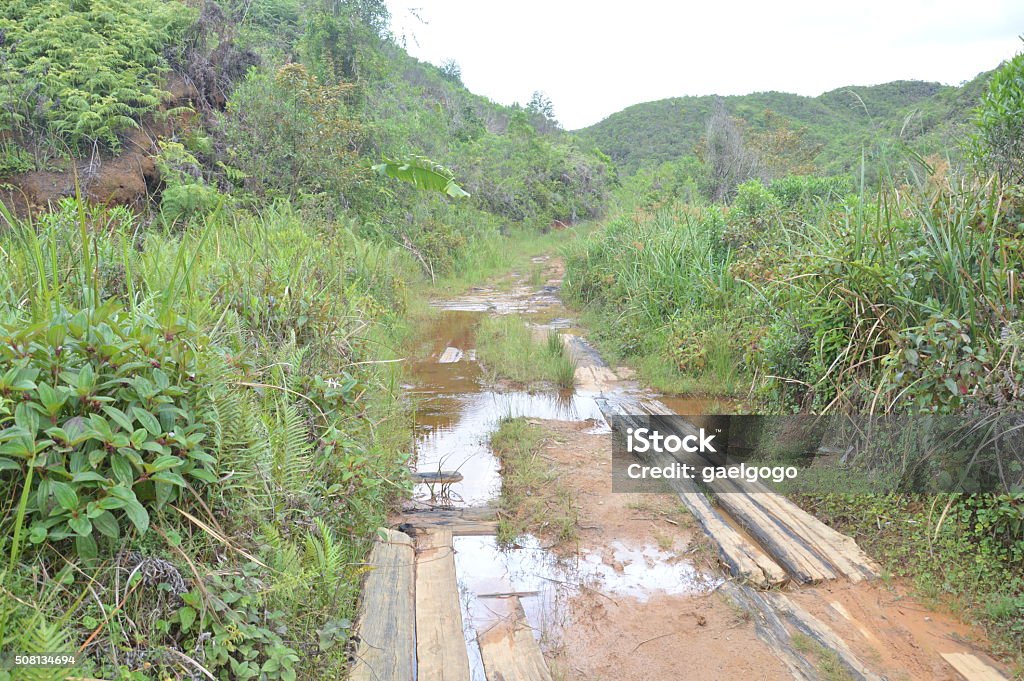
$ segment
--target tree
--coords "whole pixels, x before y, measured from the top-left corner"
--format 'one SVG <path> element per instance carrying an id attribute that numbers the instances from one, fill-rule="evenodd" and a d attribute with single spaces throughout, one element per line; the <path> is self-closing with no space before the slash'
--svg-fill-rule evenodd
<path id="1" fill-rule="evenodd" d="M 999 68 L 990 79 L 987 92 L 983 96 L 974 116 L 975 133 L 972 137 L 972 154 L 980 166 L 996 171 L 1004 181 L 1019 183 L 1024 182 L 1024 54 L 1019 54 Z"/>
<path id="2" fill-rule="evenodd" d="M 534 92 L 526 108 L 528 112 L 534 116 L 542 119 L 542 132 L 546 132 L 550 129 L 558 127 L 558 123 L 556 118 L 552 101 L 544 92 L 538 90 Z"/>
<path id="3" fill-rule="evenodd" d="M 446 59 L 439 67 L 442 77 L 451 82 L 461 86 L 463 83 L 461 76 L 461 68 L 457 61 L 453 59 Z"/>
<path id="4" fill-rule="evenodd" d="M 713 201 L 724 202 L 732 196 L 738 185 L 758 175 L 760 160 L 758 154 L 747 147 L 739 121 L 729 115 L 720 99 L 717 99 L 707 124 L 705 137 L 697 154 L 708 168 L 709 184 L 708 194 Z"/>

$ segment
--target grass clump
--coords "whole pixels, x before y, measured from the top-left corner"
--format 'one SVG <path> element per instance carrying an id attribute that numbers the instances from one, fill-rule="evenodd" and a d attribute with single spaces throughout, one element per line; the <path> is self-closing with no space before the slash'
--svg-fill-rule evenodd
<path id="1" fill-rule="evenodd" d="M 556 471 L 543 458 L 541 453 L 545 440 L 541 426 L 531 424 L 524 418 L 504 419 L 498 429 L 491 437 L 491 448 L 502 464 L 501 511 L 497 536 L 500 544 L 508 545 L 527 532 L 549 537 L 558 543 L 574 542 L 578 535 L 578 514 L 570 489 L 562 483 Z"/>
<path id="2" fill-rule="evenodd" d="M 546 384 L 555 386 L 561 389 L 572 389 L 575 378 L 575 364 L 568 356 L 558 332 L 550 332 L 543 343 L 537 341 L 531 328 L 524 324 L 519 317 L 511 315 L 484 317 L 476 334 L 478 358 L 492 380 L 504 379 L 530 387 Z"/>

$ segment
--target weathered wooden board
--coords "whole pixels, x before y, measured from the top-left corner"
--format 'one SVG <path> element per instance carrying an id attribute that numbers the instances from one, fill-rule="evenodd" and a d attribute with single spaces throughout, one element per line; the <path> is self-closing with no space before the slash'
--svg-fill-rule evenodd
<path id="1" fill-rule="evenodd" d="M 942 657 L 967 681 L 1007 681 L 1005 677 L 995 669 L 971 653 L 941 653 Z"/>
<path id="2" fill-rule="evenodd" d="M 456 363 L 460 361 L 464 355 L 463 351 L 454 347 L 447 347 L 438 359 L 438 363 L 441 364 Z"/>
<path id="3" fill-rule="evenodd" d="M 416 577 L 415 581 L 417 681 L 470 681 L 470 668 L 464 637 L 459 592 L 456 578 L 452 532 L 446 529 L 436 528 L 418 532 L 416 543 Z"/>
<path id="4" fill-rule="evenodd" d="M 414 483 L 421 484 L 449 484 L 462 481 L 464 477 L 459 471 L 418 471 L 410 474 Z"/>
<path id="5" fill-rule="evenodd" d="M 398 524 L 402 525 L 406 524 L 417 530 L 446 529 L 456 536 L 479 536 L 497 534 L 497 510 L 490 506 L 480 506 L 478 507 L 466 507 L 407 511 L 398 520 Z"/>
<path id="6" fill-rule="evenodd" d="M 501 617 L 487 629 L 479 632 L 477 637 L 480 647 L 486 678 L 490 681 L 551 681 L 552 677 L 549 671 L 539 646 L 527 621 L 519 598 L 514 596 L 501 599 L 504 606 Z"/>
<path id="7" fill-rule="evenodd" d="M 868 669 L 857 657 L 837 633 L 826 624 L 779 592 L 768 592 L 762 595 L 776 611 L 786 617 L 797 630 L 812 638 L 822 646 L 836 654 L 851 676 L 859 681 L 882 681 L 882 677 Z"/>
<path id="8" fill-rule="evenodd" d="M 763 485 L 742 480 L 719 480 L 708 485 L 718 504 L 733 518 L 799 583 L 812 583 L 844 576 L 855 582 L 877 576 L 880 567 L 864 553 L 853 539 L 834 530 L 781 495 L 773 492 Z M 671 415 L 672 411 L 654 399 L 639 404 L 644 412 L 656 415 Z M 697 434 L 697 429 L 685 422 L 675 420 L 672 425 L 685 435 Z M 699 456 L 692 455 L 693 460 L 685 462 L 697 465 L 701 463 Z"/>
<path id="9" fill-rule="evenodd" d="M 414 597 L 414 550 L 411 538 L 400 532 L 385 529 L 386 539 L 378 541 L 371 551 L 368 570 L 363 585 L 360 609 L 355 628 L 358 638 L 354 664 L 349 677 L 353 681 L 406 681 L 413 678 L 416 663 Z"/>
<path id="10" fill-rule="evenodd" d="M 793 678 L 799 681 L 817 681 L 820 677 L 814 666 L 799 652 L 793 647 L 791 634 L 777 614 L 765 600 L 762 593 L 744 585 L 727 582 L 722 587 L 722 591 L 741 608 L 751 614 L 757 636 L 785 664 Z"/>
<path id="11" fill-rule="evenodd" d="M 788 580 L 786 571 L 759 548 L 730 526 L 711 505 L 706 496 L 697 490 L 692 491 L 678 491 L 678 495 L 685 506 L 696 519 L 707 535 L 715 541 L 718 547 L 720 560 L 726 565 L 732 575 L 738 579 L 760 586 L 776 586 L 784 583 Z"/>

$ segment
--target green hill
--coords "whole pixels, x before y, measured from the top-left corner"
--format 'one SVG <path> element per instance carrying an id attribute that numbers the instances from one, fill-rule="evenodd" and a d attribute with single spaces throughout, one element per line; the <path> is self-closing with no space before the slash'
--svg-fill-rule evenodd
<path id="1" fill-rule="evenodd" d="M 740 96 L 694 96 L 673 98 L 639 104 L 627 108 L 590 127 L 577 131 L 578 136 L 611 156 L 623 173 L 631 174 L 643 167 L 649 167 L 693 155 L 705 133 L 707 122 L 718 100 L 730 115 L 743 121 L 754 131 L 762 131 L 781 122 L 804 137 L 817 151 L 814 160 L 819 170 L 826 172 L 844 172 L 860 161 L 862 148 L 870 149 L 880 142 L 902 140 L 923 153 L 935 153 L 948 149 L 976 102 L 990 73 L 986 72 L 960 87 L 917 81 L 899 81 L 868 87 L 854 86 L 839 88 L 815 97 L 776 92 L 763 92 Z"/>

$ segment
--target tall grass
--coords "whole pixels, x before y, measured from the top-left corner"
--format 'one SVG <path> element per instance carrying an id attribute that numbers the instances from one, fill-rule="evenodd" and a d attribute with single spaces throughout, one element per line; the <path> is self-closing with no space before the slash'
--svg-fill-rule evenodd
<path id="1" fill-rule="evenodd" d="M 575 364 L 568 356 L 557 332 L 550 331 L 543 342 L 535 336 L 533 328 L 524 324 L 521 318 L 515 315 L 483 317 L 476 335 L 478 359 L 493 382 L 502 379 L 530 387 L 541 387 L 549 384 L 562 389 L 572 389 L 575 381 Z"/>
<path id="2" fill-rule="evenodd" d="M 621 353 L 661 379 L 712 392 L 726 392 L 745 385 L 782 408 L 883 411 L 897 409 L 954 410 L 970 399 L 992 405 L 1021 395 L 1019 380 L 1003 381 L 1020 354 L 1009 341 L 1019 323 L 1022 246 L 1018 230 L 1021 201 L 989 181 L 951 175 L 928 166 L 915 185 L 884 184 L 875 195 L 833 196 L 800 205 L 777 204 L 773 210 L 754 215 L 735 208 L 675 206 L 661 211 L 620 216 L 591 238 L 567 249 L 566 289 L 576 302 L 597 311 L 607 322 L 605 335 Z"/>
<path id="3" fill-rule="evenodd" d="M 280 653 L 290 645 L 269 629 L 261 633 L 244 624 L 257 612 L 275 612 L 272 627 L 288 630 L 291 641 L 314 641 L 330 628 L 338 643 L 296 664 L 302 669 L 341 674 L 347 663 L 343 645 L 348 630 L 330 623 L 353 616 L 364 554 L 392 500 L 403 492 L 409 418 L 398 405 L 397 358 L 411 282 L 422 276 L 408 254 L 397 247 L 362 239 L 352 223 L 325 224 L 280 203 L 259 214 L 216 212 L 176 232 L 142 227 L 135 216 L 121 209 L 92 208 L 72 199 L 36 220 L 19 220 L 4 209 L 0 214 L 0 334 L 11 337 L 35 326 L 49 328 L 65 309 L 93 312 L 109 303 L 158 325 L 167 339 L 193 328 L 203 343 L 192 348 L 204 366 L 204 382 L 179 388 L 199 395 L 205 410 L 184 416 L 206 433 L 203 446 L 216 460 L 217 479 L 194 494 L 185 494 L 173 511 L 144 499 L 152 524 L 146 536 L 124 535 L 116 542 L 100 538 L 97 561 L 76 558 L 74 539 L 39 540 L 38 527 L 29 534 L 26 515 L 40 503 L 33 475 L 53 476 L 69 453 L 46 450 L 47 470 L 0 470 L 0 495 L 13 501 L 0 526 L 7 570 L 0 582 L 35 613 L 33 621 L 60 623 L 62 636 L 78 645 L 89 639 L 95 652 L 84 667 L 90 677 L 116 674 L 111 648 L 127 654 L 139 646 L 137 632 L 148 646 L 206 650 L 208 670 L 219 676 L 233 672 L 229 658 Z M 115 553 L 127 551 L 141 560 L 166 561 L 165 574 L 179 573 L 199 600 L 173 606 L 161 616 L 172 624 L 157 627 L 148 586 L 126 594 L 112 582 L 118 571 L 109 569 Z M 28 589 L 33 574 L 58 558 L 71 568 L 61 579 L 66 588 L 44 600 Z M 0 443 L 7 442 L 25 418 L 6 394 L 0 398 Z M 223 574 L 248 575 L 265 585 L 223 607 L 224 594 L 240 588 Z M 88 329 L 100 341 L 100 328 Z"/>

